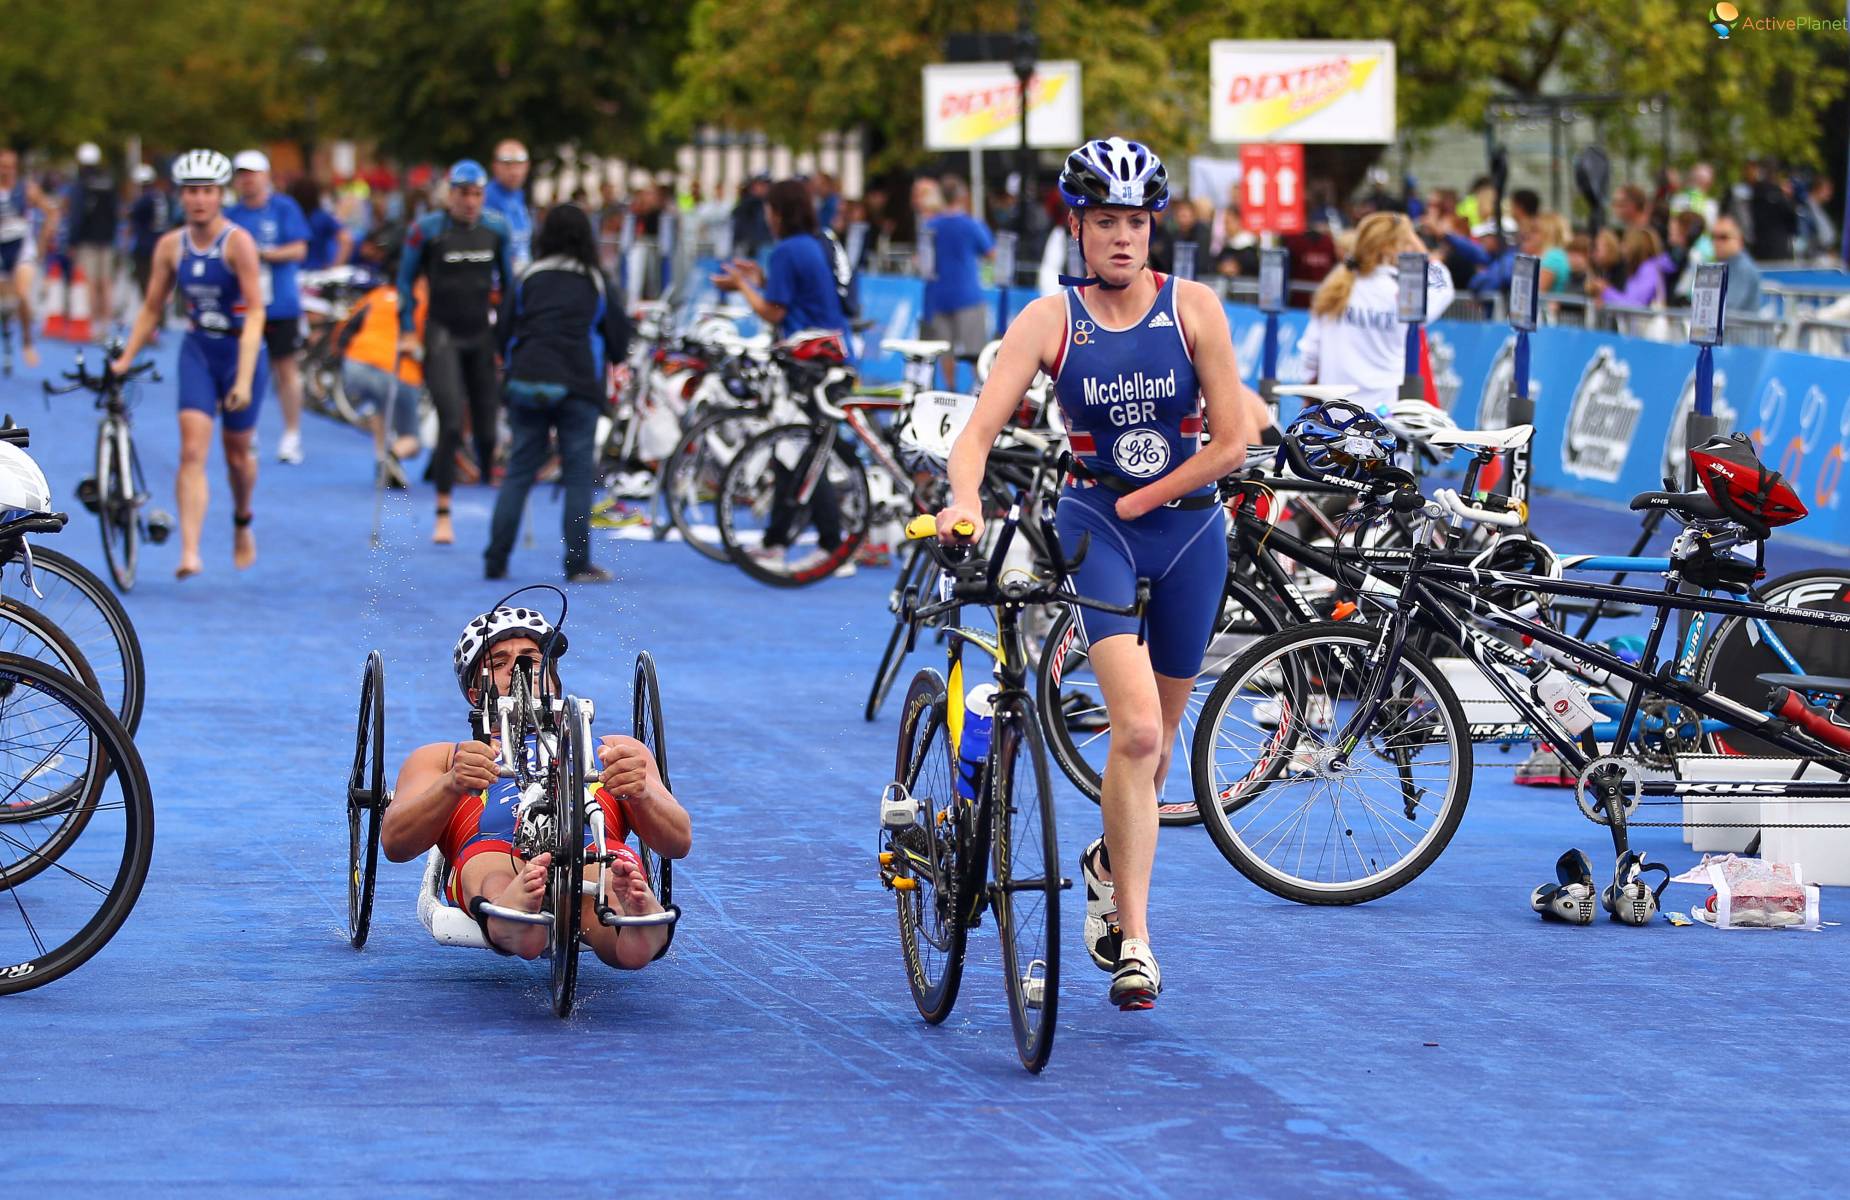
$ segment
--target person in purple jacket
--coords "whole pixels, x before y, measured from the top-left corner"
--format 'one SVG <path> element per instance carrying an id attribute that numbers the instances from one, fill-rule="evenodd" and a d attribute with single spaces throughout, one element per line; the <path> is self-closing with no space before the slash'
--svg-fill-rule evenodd
<path id="1" fill-rule="evenodd" d="M 1625 273 L 1625 281 L 1622 287 L 1616 287 L 1596 276 L 1589 276 L 1586 290 L 1598 303 L 1641 308 L 1662 307 L 1667 301 L 1674 271 L 1674 265 L 1654 230 L 1648 227 L 1635 227 L 1625 231 L 1621 241 L 1621 257 Z"/>

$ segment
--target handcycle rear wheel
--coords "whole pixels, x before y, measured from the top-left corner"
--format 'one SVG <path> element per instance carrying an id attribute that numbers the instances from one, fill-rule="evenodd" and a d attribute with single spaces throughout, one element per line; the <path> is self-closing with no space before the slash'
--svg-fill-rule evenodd
<path id="1" fill-rule="evenodd" d="M 1048 634 L 1036 671 L 1036 707 L 1054 761 L 1079 791 L 1096 804 L 1100 802 L 1103 766 L 1109 749 L 1110 728 L 1102 694 L 1090 670 L 1088 650 L 1074 611 L 1069 608 L 1059 615 Z M 1207 697 L 1226 665 L 1254 639 L 1275 633 L 1286 625 L 1275 603 L 1247 579 L 1231 573 L 1225 581 L 1222 612 L 1206 650 L 1201 671 L 1178 731 L 1170 780 L 1158 802 L 1159 822 L 1164 825 L 1192 825 L 1201 820 L 1188 785 L 1195 730 Z"/>
<path id="2" fill-rule="evenodd" d="M 665 729 L 658 679 L 652 655 L 644 651 L 637 656 L 633 686 L 633 736 L 645 746 L 654 758 L 664 787 L 672 793 L 665 741 Z M 638 854 L 651 890 L 662 907 L 666 910 L 671 904 L 672 872 L 671 861 L 653 851 L 639 835 L 637 839 Z"/>
<path id="3" fill-rule="evenodd" d="M 1350 731 L 1358 696 L 1373 685 L 1368 656 L 1382 632 L 1347 620 L 1297 627 L 1256 642 L 1230 662 L 1210 695 L 1195 734 L 1192 768 L 1196 800 L 1216 849 L 1247 878 L 1271 893 L 1304 904 L 1347 905 L 1377 899 L 1411 882 L 1438 857 L 1456 831 L 1469 796 L 1474 761 L 1469 728 L 1455 690 L 1429 659 L 1404 645 L 1394 677 L 1384 682 L 1380 708 L 1368 729 Z"/>
<path id="4" fill-rule="evenodd" d="M 1060 958 L 1059 901 L 1062 888 L 1052 794 L 1039 727 L 1024 697 L 999 708 L 994 719 L 990 787 L 993 875 L 989 890 L 991 906 L 995 911 L 1013 1032 L 1020 1061 L 1031 1072 L 1040 1072 L 1050 1056 L 1056 1024 Z"/>
<path id="5" fill-rule="evenodd" d="M 919 1013 L 927 1023 L 938 1024 L 950 1014 L 958 995 L 964 964 L 968 928 L 960 898 L 960 877 L 968 873 L 968 864 L 961 860 L 959 803 L 955 788 L 956 766 L 946 722 L 947 692 L 942 676 L 930 668 L 917 672 L 909 686 L 901 716 L 893 788 L 901 788 L 918 803 L 915 822 L 899 830 L 882 830 L 883 869 L 894 883 L 901 948 L 910 989 Z"/>
<path id="6" fill-rule="evenodd" d="M 550 992 L 553 1010 L 561 1019 L 569 1017 L 574 1003 L 584 899 L 584 882 L 587 858 L 585 847 L 585 807 L 587 791 L 586 747 L 582 742 L 578 720 L 579 704 L 575 697 L 568 697 L 558 736 L 558 756 L 552 773 L 557 833 L 549 875 L 547 901 L 553 916 L 550 947 Z"/>
<path id="7" fill-rule="evenodd" d="M 127 434 L 118 417 L 108 417 L 99 425 L 96 452 L 96 478 L 97 500 L 105 557 L 118 591 L 132 591 L 136 578 L 140 532 L 133 471 L 121 444 Z"/>
<path id="8" fill-rule="evenodd" d="M 42 821 L 0 818 L 0 965 L 0 996 L 48 984 L 82 965 L 107 944 L 130 914 L 145 880 L 151 858 L 154 829 L 151 793 L 143 764 L 126 730 L 90 688 L 39 661 L 0 653 L 0 791 L 14 796 L 33 788 L 56 790 L 80 770 L 91 783 L 81 803 L 89 810 L 84 837 L 47 854 Z"/>
<path id="9" fill-rule="evenodd" d="M 72 558 L 53 549 L 35 544 L 31 548 L 34 580 L 38 595 L 25 585 L 22 571 L 14 570 L 0 575 L 0 594 L 37 609 L 60 628 L 87 661 L 96 678 L 101 694 L 131 734 L 136 733 L 143 705 L 145 669 L 141 647 L 131 619 L 107 583 Z"/>
<path id="10" fill-rule="evenodd" d="M 379 824 L 391 795 L 385 790 L 383 752 L 385 699 L 385 677 L 382 657 L 376 649 L 368 655 L 363 673 L 354 755 L 348 782 L 348 936 L 355 950 L 366 945 L 374 898 L 379 846 Z"/>

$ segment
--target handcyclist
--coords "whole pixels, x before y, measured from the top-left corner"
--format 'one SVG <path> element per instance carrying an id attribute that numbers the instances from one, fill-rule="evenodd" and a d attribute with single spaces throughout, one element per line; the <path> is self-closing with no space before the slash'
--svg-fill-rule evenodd
<path id="1" fill-rule="evenodd" d="M 1087 890 L 1086 949 L 1098 967 L 1113 973 L 1110 997 L 1122 1010 L 1151 1008 L 1161 988 L 1161 974 L 1149 945 L 1148 896 L 1158 829 L 1157 798 L 1221 602 L 1227 559 L 1224 519 L 1213 482 L 1240 466 L 1257 425 L 1239 381 L 1227 318 L 1218 298 L 1204 285 L 1155 274 L 1147 264 L 1152 223 L 1170 200 L 1167 173 L 1159 158 L 1139 143 L 1111 138 L 1088 142 L 1070 154 L 1057 182 L 1068 211 L 1068 228 L 1091 275 L 1029 305 L 1009 327 L 972 419 L 955 444 L 948 464 L 954 499 L 938 517 L 939 537 L 953 539 L 960 520 L 982 529 L 980 487 L 989 451 L 1039 370 L 1054 380 L 1075 461 L 1055 517 L 1063 548 L 1070 554 L 1087 534 L 1089 547 L 1070 584 L 1077 593 L 1123 606 L 1132 602 L 1139 577 L 1151 581 L 1147 645 L 1138 640 L 1138 619 L 1086 613 L 1081 625 L 1106 705 L 1112 734 L 1102 787 L 1104 834 L 1080 855 Z M 1212 440 L 1203 444 L 1203 405 Z"/>
<path id="2" fill-rule="evenodd" d="M 457 161 L 449 170 L 447 208 L 421 217 L 407 231 L 398 276 L 401 352 L 423 360 L 426 382 L 438 414 L 439 430 L 432 460 L 431 479 L 438 495 L 432 541 L 440 546 L 454 543 L 451 499 L 466 412 L 472 422 L 477 467 L 485 484 L 491 482 L 497 438 L 497 389 L 495 347 L 489 316 L 494 287 L 508 288 L 513 281 L 508 228 L 500 214 L 484 211 L 485 168 L 472 159 Z M 413 284 L 421 273 L 429 278 L 427 328 L 421 341 L 414 329 Z"/>
<path id="3" fill-rule="evenodd" d="M 161 237 L 154 251 L 151 279 L 125 349 L 111 367 L 124 373 L 161 323 L 163 305 L 178 286 L 189 322 L 178 359 L 178 392 L 181 450 L 176 482 L 182 554 L 175 576 L 183 580 L 203 570 L 199 544 L 209 494 L 205 474 L 214 417 L 223 412 L 222 440 L 234 503 L 234 564 L 243 570 L 257 558 L 251 504 L 258 471 L 253 439 L 267 374 L 259 253 L 253 236 L 229 221 L 222 211 L 223 190 L 233 174 L 231 161 L 216 151 L 200 148 L 181 155 L 173 165 L 171 175 L 179 190 L 184 223 Z"/>
<path id="4" fill-rule="evenodd" d="M 49 239 L 61 215 L 58 204 L 31 180 L 22 176 L 18 152 L 9 147 L 0 147 L 0 296 L 11 292 L 19 319 L 22 357 L 27 366 L 36 366 L 39 360 L 33 335 L 33 321 L 30 302 L 34 278 L 33 267 L 39 256 L 32 235 L 29 210 L 36 207 L 43 216 L 44 240 Z"/>
<path id="5" fill-rule="evenodd" d="M 537 913 L 544 897 L 550 854 L 541 853 L 528 860 L 516 854 L 514 820 L 518 794 L 514 781 L 497 775 L 498 737 L 489 743 L 476 740 L 427 744 L 414 751 L 401 767 L 392 804 L 385 810 L 380 843 L 390 861 L 404 862 L 438 845 L 450 867 L 448 900 L 468 912 L 478 898 L 503 907 Z M 690 818 L 666 786 L 650 751 L 635 738 L 605 734 L 597 748 L 601 770 L 593 787 L 605 817 L 607 850 L 616 860 L 604 869 L 610 906 L 632 917 L 662 911 L 637 857 L 621 842 L 632 828 L 653 851 L 667 858 L 684 858 L 692 845 Z M 502 696 L 509 692 L 517 664 L 537 672 L 544 643 L 551 637 L 555 656 L 566 652 L 566 638 L 530 609 L 500 607 L 469 622 L 455 648 L 452 661 L 458 683 L 472 709 L 481 705 L 484 688 Z M 587 909 L 584 938 L 602 960 L 617 968 L 638 969 L 649 964 L 668 941 L 667 930 L 655 927 L 613 929 L 604 925 Z M 502 952 L 533 959 L 544 951 L 548 937 L 543 927 L 476 915 L 489 941 Z M 534 753 L 534 736 L 529 734 L 526 754 Z M 555 662 L 552 683 L 559 692 Z"/>

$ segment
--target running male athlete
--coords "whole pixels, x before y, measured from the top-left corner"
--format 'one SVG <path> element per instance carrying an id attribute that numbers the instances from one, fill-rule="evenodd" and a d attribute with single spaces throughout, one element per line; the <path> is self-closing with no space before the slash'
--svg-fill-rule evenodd
<path id="1" fill-rule="evenodd" d="M 1070 554 L 1085 533 L 1090 546 L 1071 582 L 1076 592 L 1121 606 L 1132 602 L 1138 578 L 1151 580 L 1147 644 L 1138 644 L 1136 619 L 1085 612 L 1081 626 L 1108 711 L 1111 739 L 1102 785 L 1104 835 L 1080 855 L 1087 888 L 1086 949 L 1097 965 L 1114 975 L 1109 995 L 1121 1009 L 1150 1009 L 1161 988 L 1161 974 L 1150 950 L 1147 903 L 1158 829 L 1156 801 L 1221 602 L 1227 563 L 1225 524 L 1213 483 L 1240 465 L 1256 426 L 1239 381 L 1227 318 L 1218 298 L 1204 285 L 1155 274 L 1147 265 L 1153 216 L 1169 203 L 1167 172 L 1158 158 L 1140 144 L 1113 138 L 1088 142 L 1070 155 L 1059 178 L 1071 235 L 1094 276 L 1030 304 L 1009 327 L 976 409 L 948 461 L 954 499 L 938 518 L 940 536 L 949 539 L 958 520 L 981 527 L 980 487 L 989 450 L 1041 369 L 1054 380 L 1076 462 L 1055 515 L 1063 546 Z M 1202 402 L 1214 439 L 1203 446 Z"/>
<path id="2" fill-rule="evenodd" d="M 240 570 L 252 566 L 256 557 L 251 505 L 258 469 L 253 440 L 267 376 L 259 253 L 255 239 L 227 219 L 222 211 L 224 190 L 232 175 L 231 161 L 216 151 L 200 148 L 181 155 L 172 166 L 172 177 L 179 190 L 184 223 L 163 235 L 155 247 L 150 281 L 126 346 L 111 368 L 124 373 L 160 324 L 163 308 L 177 285 L 181 292 L 189 325 L 178 358 L 178 394 L 181 449 L 176 482 L 182 554 L 175 576 L 183 580 L 204 569 L 198 547 L 209 497 L 205 471 L 214 417 L 223 412 L 222 440 L 234 503 L 234 563 Z"/>
<path id="3" fill-rule="evenodd" d="M 467 158 L 454 164 L 448 174 L 448 209 L 424 215 L 407 232 L 398 275 L 401 352 L 423 360 L 425 377 L 440 422 L 430 473 L 438 496 L 432 542 L 445 545 L 454 543 L 450 504 L 466 410 L 472 422 L 477 464 L 484 484 L 491 482 L 497 438 L 497 381 L 493 332 L 489 324 L 490 298 L 497 284 L 506 289 L 513 282 L 508 226 L 498 213 L 484 211 L 485 169 Z M 428 277 L 428 305 L 425 338 L 421 343 L 414 326 L 414 284 L 420 272 Z"/>
<path id="4" fill-rule="evenodd" d="M 451 869 L 447 899 L 467 912 L 478 897 L 498 906 L 536 913 L 541 907 L 551 855 L 542 853 L 527 861 L 517 856 L 513 845 L 516 785 L 497 775 L 498 737 L 491 745 L 479 741 L 430 743 L 414 751 L 403 764 L 381 827 L 381 845 L 390 861 L 403 862 L 439 846 Z M 616 859 L 607 868 L 606 890 L 613 907 L 631 916 L 662 912 L 639 861 L 621 841 L 632 828 L 652 850 L 668 858 L 684 858 L 692 845 L 690 817 L 668 790 L 647 747 L 632 737 L 605 735 L 597 750 L 601 767 L 594 794 L 605 815 L 607 849 Z M 565 653 L 566 638 L 530 609 L 502 607 L 475 619 L 464 630 L 452 656 L 457 680 L 472 709 L 480 705 L 483 687 L 507 695 L 517 662 L 536 672 L 545 640 L 552 637 L 556 656 Z M 590 912 L 588 898 L 584 938 L 602 960 L 617 968 L 638 969 L 651 963 L 668 941 L 668 930 L 656 927 L 607 928 Z M 476 915 L 488 939 L 498 950 L 532 960 L 545 950 L 548 935 L 545 928 Z M 525 752 L 535 752 L 531 734 Z"/>
<path id="5" fill-rule="evenodd" d="M 61 214 L 58 204 L 41 190 L 34 181 L 21 177 L 19 154 L 11 147 L 0 147 L 0 296 L 10 292 L 15 301 L 20 331 L 22 357 L 27 366 L 36 366 L 39 360 L 33 335 L 33 322 L 30 300 L 34 278 L 33 267 L 39 256 L 31 234 L 29 209 L 38 208 L 44 217 L 42 240 L 49 242 Z"/>

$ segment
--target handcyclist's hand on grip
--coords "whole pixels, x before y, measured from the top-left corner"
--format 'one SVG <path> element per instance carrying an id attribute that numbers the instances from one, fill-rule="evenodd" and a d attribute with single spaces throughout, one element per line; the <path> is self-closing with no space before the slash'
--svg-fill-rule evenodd
<path id="1" fill-rule="evenodd" d="M 598 755 L 602 768 L 599 779 L 603 787 L 615 797 L 628 799 L 641 798 L 646 788 L 652 758 L 646 747 L 636 738 L 618 735 L 605 735 L 598 748 Z"/>
<path id="2" fill-rule="evenodd" d="M 941 511 L 936 518 L 936 529 L 938 540 L 943 543 L 958 544 L 975 543 L 981 536 L 983 524 L 980 514 L 971 509 L 952 504 Z"/>
<path id="3" fill-rule="evenodd" d="M 481 792 L 494 784 L 498 778 L 498 765 L 492 747 L 480 741 L 458 742 L 453 749 L 449 771 L 452 790 L 460 793 Z"/>

